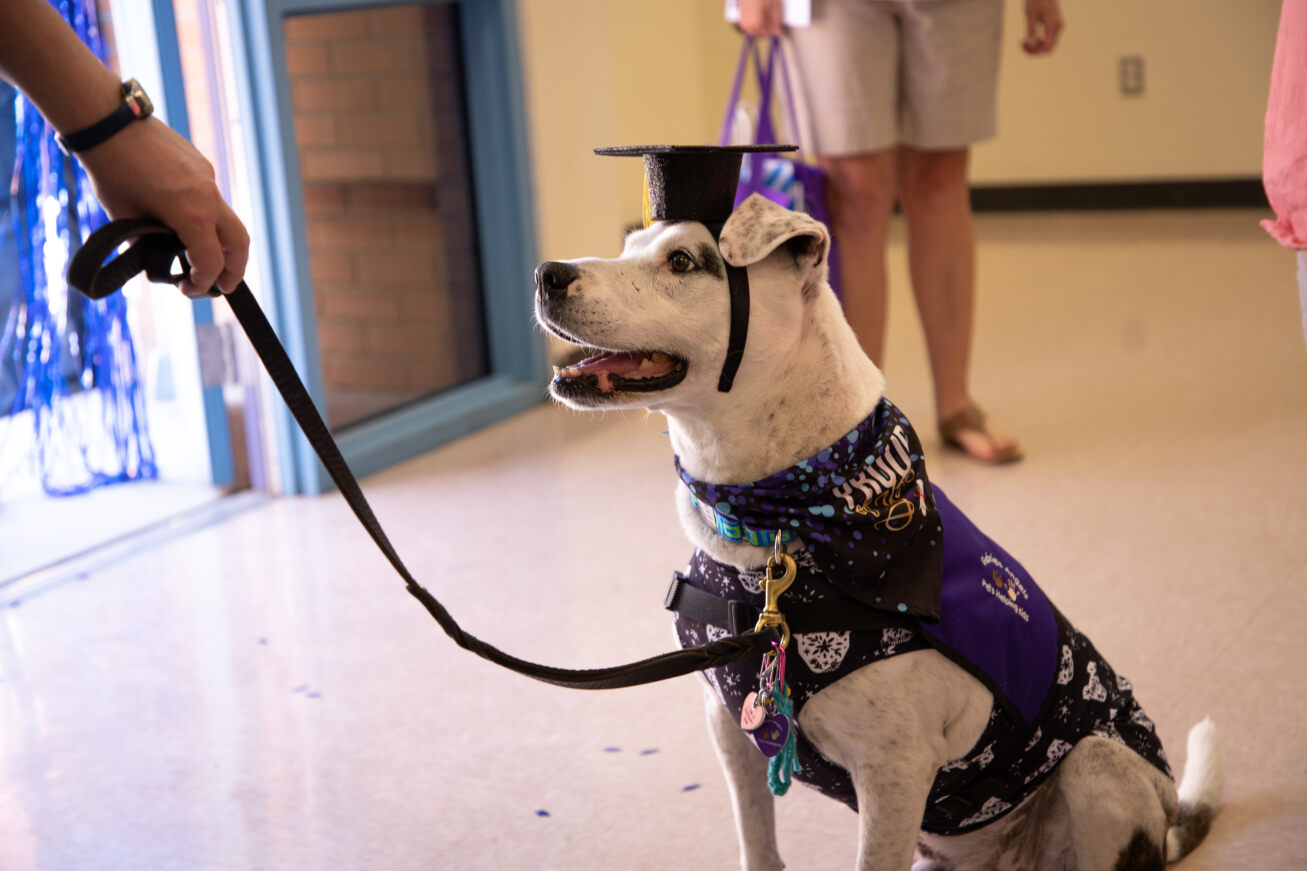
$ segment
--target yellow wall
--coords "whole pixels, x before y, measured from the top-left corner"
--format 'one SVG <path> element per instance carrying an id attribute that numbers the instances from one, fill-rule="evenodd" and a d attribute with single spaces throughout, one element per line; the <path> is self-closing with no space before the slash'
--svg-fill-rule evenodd
<path id="1" fill-rule="evenodd" d="M 1053 55 L 1032 59 L 1018 48 L 1024 28 L 1023 4 L 1008 2 L 1000 86 L 998 138 L 974 149 L 973 179 L 983 183 L 1188 178 L 1260 177 L 1263 119 L 1281 0 L 1103 0 L 1081 4 L 1062 0 L 1069 27 Z M 1145 94 L 1133 98 L 1119 94 L 1118 61 L 1122 55 L 1141 55 L 1145 62 Z"/>
<path id="2" fill-rule="evenodd" d="M 720 6 L 704 0 L 658 0 L 649 3 L 626 0 L 519 0 L 519 21 L 537 208 L 537 225 L 542 259 L 615 255 L 620 249 L 622 228 L 640 219 L 641 172 L 639 159 L 594 156 L 591 149 L 606 145 L 708 142 L 716 135 L 714 117 L 721 114 L 735 49 L 733 31 L 720 19 Z"/>
<path id="3" fill-rule="evenodd" d="M 1062 2 L 1069 25 L 1062 43 L 1052 57 L 1029 59 L 1017 47 L 1024 24 L 1022 0 L 1008 0 L 998 139 L 976 148 L 972 175 L 977 184 L 1260 176 L 1262 123 L 1280 0 L 1097 0 L 1091 3 Z M 613 256 L 620 248 L 621 228 L 639 219 L 640 170 L 638 160 L 593 157 L 591 148 L 609 144 L 698 143 L 715 141 L 738 49 L 738 35 L 722 21 L 720 0 L 518 0 L 541 257 Z M 1145 57 L 1147 90 L 1142 97 L 1124 97 L 1117 92 L 1117 58 L 1127 53 Z"/>

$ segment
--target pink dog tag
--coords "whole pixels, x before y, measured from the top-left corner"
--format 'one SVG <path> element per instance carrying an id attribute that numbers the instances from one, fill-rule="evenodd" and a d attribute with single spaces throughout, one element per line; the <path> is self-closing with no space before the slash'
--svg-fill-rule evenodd
<path id="1" fill-rule="evenodd" d="M 758 702 L 758 692 L 750 692 L 744 700 L 740 718 L 740 727 L 747 732 L 752 732 L 763 724 L 767 716 L 766 706 Z"/>

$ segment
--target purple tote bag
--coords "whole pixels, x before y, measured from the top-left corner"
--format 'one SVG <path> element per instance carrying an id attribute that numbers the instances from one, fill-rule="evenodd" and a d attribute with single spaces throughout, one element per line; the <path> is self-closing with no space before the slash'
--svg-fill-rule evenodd
<path id="1" fill-rule="evenodd" d="M 774 152 L 758 152 L 744 155 L 735 206 L 755 192 L 786 208 L 801 211 L 830 227 L 830 218 L 827 206 L 825 173 L 817 166 Z M 778 143 L 771 115 L 774 75 L 778 66 L 782 89 L 782 99 L 790 129 L 798 136 L 793 96 L 784 53 L 779 38 L 771 38 L 767 57 L 764 63 L 754 38 L 745 36 L 719 140 L 720 145 L 729 145 L 731 127 L 738 106 L 742 82 L 751 63 L 758 77 L 760 100 L 759 119 L 753 140 L 753 144 Z M 841 293 L 837 243 L 833 235 L 828 261 L 829 280 L 838 297 Z"/>

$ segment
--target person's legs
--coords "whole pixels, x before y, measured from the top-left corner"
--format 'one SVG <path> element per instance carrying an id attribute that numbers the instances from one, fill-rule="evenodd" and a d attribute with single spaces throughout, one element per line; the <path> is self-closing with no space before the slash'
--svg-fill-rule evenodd
<path id="1" fill-rule="evenodd" d="M 839 239 L 843 305 L 845 313 L 864 350 L 878 366 L 882 366 L 887 312 L 887 283 L 885 252 L 895 196 L 895 152 L 892 148 L 871 153 L 819 158 L 819 163 L 827 174 L 827 196 L 834 238 Z"/>
<path id="2" fill-rule="evenodd" d="M 882 364 L 887 304 L 885 250 L 895 194 L 895 145 L 899 139 L 898 127 L 900 44 L 897 4 L 851 0 L 826 0 L 814 5 L 812 26 L 786 29 L 785 48 L 792 69 L 799 137 L 806 153 L 814 155 L 827 174 L 827 203 L 833 237 L 839 242 L 843 308 L 865 351 L 878 365 Z"/>
<path id="3" fill-rule="evenodd" d="M 908 231 L 909 270 L 930 359 L 938 418 L 943 423 L 974 406 L 968 387 L 969 362 L 974 315 L 975 275 L 975 246 L 968 187 L 968 149 L 924 150 L 902 145 L 898 153 L 898 185 Z M 984 461 L 1011 457 L 1018 447 L 1013 439 L 992 432 L 974 420 L 949 435 L 966 452 Z"/>
<path id="4" fill-rule="evenodd" d="M 883 361 L 887 308 L 885 250 L 894 199 L 901 201 L 908 218 L 911 274 L 929 350 L 936 391 L 936 405 L 947 441 L 984 460 L 1016 453 L 1012 440 L 990 436 L 970 399 L 967 387 L 974 287 L 974 247 L 967 191 L 967 147 L 993 135 L 1003 0 L 935 0 L 931 3 L 907 4 L 828 0 L 814 7 L 813 27 L 786 30 L 786 51 L 794 63 L 796 101 L 805 147 L 828 173 L 827 195 L 833 235 L 839 243 L 844 310 L 865 351 L 879 366 Z"/>
<path id="5" fill-rule="evenodd" d="M 975 295 L 975 241 L 969 204 L 968 163 L 970 145 L 994 136 L 998 68 L 1001 52 L 1003 0 L 937 0 L 903 7 L 903 100 L 900 107 L 899 192 L 907 224 L 910 273 L 931 363 L 941 434 L 947 443 L 983 460 L 1013 459 L 1020 454 L 1014 440 L 991 432 L 970 396 L 968 380 Z"/>

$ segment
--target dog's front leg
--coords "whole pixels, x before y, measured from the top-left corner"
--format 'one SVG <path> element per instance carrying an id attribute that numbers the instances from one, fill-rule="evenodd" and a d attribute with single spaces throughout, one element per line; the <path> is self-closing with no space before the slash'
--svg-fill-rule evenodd
<path id="1" fill-rule="evenodd" d="M 907 871 L 912 867 L 923 814 L 935 768 L 929 760 L 901 758 L 894 764 L 872 763 L 851 771 L 859 807 L 859 826 L 858 871 Z"/>
<path id="2" fill-rule="evenodd" d="M 767 759 L 745 735 L 728 710 L 710 688 L 705 688 L 705 697 L 709 730 L 731 794 L 740 846 L 741 868 L 745 871 L 775 871 L 784 867 L 779 855 L 775 834 L 774 802 L 767 780 Z"/>
<path id="3" fill-rule="evenodd" d="M 987 721 L 993 698 L 980 683 L 935 651 L 914 651 L 867 666 L 837 681 L 808 701 L 799 718 L 805 736 L 821 753 L 850 773 L 858 804 L 860 833 L 857 869 L 861 871 L 907 871 L 911 868 L 924 811 L 939 765 L 963 755 L 977 740 Z"/>

